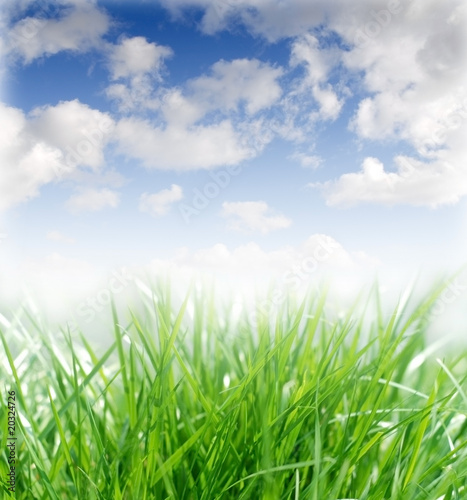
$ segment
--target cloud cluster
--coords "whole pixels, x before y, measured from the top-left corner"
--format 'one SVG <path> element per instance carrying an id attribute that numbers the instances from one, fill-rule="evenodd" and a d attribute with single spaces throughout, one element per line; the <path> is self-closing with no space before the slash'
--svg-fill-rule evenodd
<path id="1" fill-rule="evenodd" d="M 377 158 L 367 157 L 364 161 L 360 172 L 344 174 L 337 180 L 311 185 L 323 189 L 328 205 L 340 205 L 346 207 L 354 205 L 359 202 L 369 202 L 387 205 L 402 204 L 435 208 L 441 205 L 457 203 L 467 192 L 467 171 L 466 167 L 455 168 L 450 163 L 436 162 L 428 164 L 403 156 L 399 156 L 395 159 L 397 167 L 396 171 L 388 171 L 384 169 L 384 165 Z"/>
<path id="2" fill-rule="evenodd" d="M 396 157 L 394 171 L 386 170 L 384 182 L 365 171 L 345 174 L 333 183 L 326 183 L 324 192 L 328 202 L 334 204 L 367 201 L 389 203 L 411 203 L 435 206 L 456 201 L 466 194 L 466 172 L 463 166 L 466 150 L 464 137 L 466 133 L 467 63 L 467 7 L 461 0 L 435 1 L 366 0 L 352 3 L 341 0 L 334 2 L 299 0 L 241 0 L 228 2 L 201 0 L 164 0 L 164 5 L 175 15 L 182 15 L 188 7 L 195 7 L 203 11 L 200 27 L 205 33 L 211 34 L 240 23 L 254 35 L 261 36 L 271 42 L 284 38 L 292 38 L 291 66 L 304 66 L 307 74 L 294 94 L 303 96 L 307 88 L 319 106 L 318 114 L 321 120 L 334 120 L 341 111 L 345 96 L 332 80 L 332 72 L 337 68 L 361 85 L 353 90 L 358 101 L 349 126 L 362 141 L 403 141 L 414 148 L 414 156 L 408 160 L 414 168 L 410 176 L 399 170 Z M 299 137 L 300 133 L 292 125 L 283 127 L 284 136 Z M 319 42 L 317 31 L 326 43 Z"/>
<path id="3" fill-rule="evenodd" d="M 38 195 L 40 187 L 54 180 L 56 171 L 61 167 L 60 153 L 57 149 L 28 133 L 28 122 L 22 111 L 0 103 L 0 125 L 2 132 L 0 139 L 0 163 L 2 167 L 0 171 L 0 211 L 5 210 L 11 206 L 34 197 Z"/>
<path id="4" fill-rule="evenodd" d="M 130 37 L 122 37 L 116 45 L 110 44 L 107 49 L 108 65 L 112 82 L 106 89 L 107 96 L 116 102 L 121 112 L 128 112 L 141 109 L 156 109 L 161 105 L 154 94 L 155 83 L 160 82 L 164 61 L 173 55 L 172 50 L 168 47 L 149 42 L 143 36 Z"/>
<path id="5" fill-rule="evenodd" d="M 335 120 L 338 116 L 342 108 L 343 102 L 338 96 L 333 87 L 328 81 L 331 70 L 338 64 L 340 58 L 337 50 L 335 46 L 331 47 L 322 48 L 316 36 L 309 34 L 305 34 L 297 39 L 292 46 L 291 55 L 291 66 L 304 65 L 306 69 L 306 76 L 302 83 L 302 92 L 310 90 L 319 107 L 319 117 L 324 120 Z"/>
<path id="6" fill-rule="evenodd" d="M 348 105 L 349 128 L 361 142 L 385 141 L 397 148 L 400 143 L 413 147 L 413 155 L 405 155 L 405 167 L 396 153 L 393 164 L 382 165 L 379 159 L 366 158 L 360 172 L 346 172 L 336 179 L 319 184 L 328 204 L 347 205 L 363 202 L 392 204 L 401 203 L 435 206 L 456 202 L 467 194 L 465 161 L 467 146 L 467 8 L 461 0 L 436 1 L 364 0 L 360 2 L 310 0 L 162 0 L 162 4 L 177 17 L 196 8 L 202 10 L 200 29 L 209 35 L 240 24 L 252 34 L 272 43 L 287 37 L 290 41 L 289 61 L 281 67 L 256 59 L 219 60 L 203 73 L 175 87 L 166 84 L 163 77 L 165 61 L 174 56 L 172 49 L 140 36 L 123 36 L 113 44 L 103 40 L 113 23 L 108 14 L 93 1 L 61 0 L 52 14 L 46 7 L 26 11 L 32 4 L 26 0 L 13 7 L 29 15 L 8 23 L 8 8 L 0 23 L 9 28 L 0 43 L 0 52 L 27 63 L 65 51 L 84 52 L 96 47 L 105 58 L 110 77 L 105 95 L 115 103 L 117 112 L 102 132 L 99 122 L 106 114 L 75 101 L 40 108 L 28 114 L 4 106 L 3 124 L 10 130 L 0 153 L 6 166 L 0 177 L 1 210 L 37 195 L 41 186 L 57 179 L 56 171 L 69 164 L 98 171 L 105 163 L 106 146 L 112 141 L 122 155 L 140 160 L 147 168 L 184 171 L 234 165 L 258 155 L 274 137 L 305 143 L 315 124 L 342 118 L 344 106 Z M 296 156 L 302 164 L 316 165 L 314 155 Z"/>
<path id="7" fill-rule="evenodd" d="M 104 150 L 110 139 L 114 121 L 107 115 L 75 100 L 58 103 L 56 106 L 47 106 L 33 109 L 27 116 L 21 110 L 0 103 L 0 124 L 3 132 L 0 141 L 0 160 L 2 167 L 0 173 L 0 211 L 38 196 L 41 187 L 49 183 L 72 178 L 81 168 L 89 168 L 98 173 L 105 165 Z"/>
<path id="8" fill-rule="evenodd" d="M 393 165 L 383 166 L 370 158 L 365 161 L 361 172 L 345 174 L 334 182 L 326 183 L 324 193 L 329 204 L 352 204 L 365 201 L 388 204 L 402 203 L 434 207 L 458 201 L 467 194 L 467 173 L 464 160 L 467 150 L 465 143 L 461 138 L 467 133 L 467 30 L 467 9 L 459 1 L 440 2 L 400 2 L 392 16 L 387 4 L 383 10 L 371 9 L 367 24 L 361 23 L 360 31 L 371 27 L 378 36 L 368 37 L 363 45 L 355 47 L 344 55 L 343 61 L 348 70 L 361 72 L 363 87 L 369 94 L 361 99 L 349 127 L 364 141 L 404 141 L 413 147 L 414 156 L 402 158 L 395 156 Z M 345 30 L 346 35 L 350 38 L 352 34 Z"/>
<path id="9" fill-rule="evenodd" d="M 107 88 L 109 97 L 116 97 L 122 110 L 133 110 L 133 115 L 121 118 L 117 127 L 117 139 L 120 149 L 125 155 L 140 159 L 149 168 L 172 170 L 210 169 L 221 166 L 237 164 L 258 154 L 271 138 L 270 133 L 258 114 L 274 105 L 281 96 L 281 88 L 277 81 L 283 71 L 254 59 L 238 59 L 231 61 L 219 61 L 212 66 L 209 73 L 189 80 L 183 88 L 173 87 L 155 89 L 148 84 L 147 75 L 138 75 L 140 85 L 137 89 L 132 83 Z M 136 115 L 142 108 L 147 115 L 148 109 L 155 112 L 151 118 Z"/>

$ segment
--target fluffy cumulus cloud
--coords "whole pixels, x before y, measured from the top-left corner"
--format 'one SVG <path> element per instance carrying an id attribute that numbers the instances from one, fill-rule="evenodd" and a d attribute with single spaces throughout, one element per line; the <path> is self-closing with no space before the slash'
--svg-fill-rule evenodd
<path id="1" fill-rule="evenodd" d="M 222 206 L 222 215 L 229 219 L 231 228 L 242 231 L 253 231 L 265 234 L 275 230 L 286 228 L 290 226 L 291 220 L 281 214 L 277 214 L 263 201 L 251 201 L 247 202 L 224 202 Z"/>
<path id="2" fill-rule="evenodd" d="M 140 196 L 139 205 L 139 210 L 150 214 L 154 216 L 161 216 L 167 214 L 172 204 L 183 199 L 183 192 L 181 187 L 175 184 L 173 184 L 169 189 L 165 189 L 153 194 L 144 193 Z"/>
<path id="3" fill-rule="evenodd" d="M 190 82 L 189 86 L 194 95 L 194 101 L 201 101 L 207 108 L 217 109 L 234 110 L 238 108 L 239 104 L 244 103 L 248 114 L 253 114 L 274 104 L 281 95 L 281 88 L 277 80 L 283 73 L 282 69 L 272 67 L 255 59 L 238 59 L 228 62 L 223 60 L 219 61 L 212 66 L 210 75 L 197 78 Z"/>
<path id="4" fill-rule="evenodd" d="M 57 172 L 61 166 L 60 151 L 48 144 L 39 140 L 29 133 L 27 119 L 21 110 L 6 106 L 0 102 L 0 125 L 2 132 L 0 139 L 0 162 L 2 166 L 0 170 L 0 212 L 12 206 L 35 197 L 39 194 L 40 187 L 54 180 Z"/>
<path id="5" fill-rule="evenodd" d="M 101 189 L 89 188 L 83 188 L 69 198 L 66 204 L 68 210 L 73 213 L 88 212 L 95 212 L 107 208 L 115 208 L 119 205 L 120 199 L 119 193 L 106 188 Z"/>
<path id="6" fill-rule="evenodd" d="M 384 25 L 379 24 L 373 19 L 360 28 L 364 43 L 345 54 L 344 61 L 349 69 L 363 71 L 363 84 L 371 95 L 361 100 L 351 125 L 361 138 L 376 139 L 396 137 L 408 140 L 417 148 L 418 152 L 423 153 L 422 144 L 452 110 L 465 98 L 467 39 L 465 28 L 467 20 L 467 9 L 454 0 L 449 2 L 426 2 L 423 6 L 414 1 L 400 6 L 396 14 L 383 17 Z M 371 32 L 373 23 L 379 29 L 378 36 L 368 37 Z"/>
<path id="7" fill-rule="evenodd" d="M 130 38 L 124 37 L 115 45 L 110 48 L 109 65 L 112 79 L 128 78 L 142 75 L 146 73 L 150 73 L 154 76 L 158 76 L 160 69 L 165 58 L 172 56 L 172 51 L 169 47 L 163 46 L 148 42 L 144 37 L 139 36 Z"/>
<path id="8" fill-rule="evenodd" d="M 293 43 L 291 54 L 291 66 L 304 65 L 306 69 L 306 76 L 301 85 L 302 91 L 310 91 L 319 107 L 319 117 L 326 120 L 335 120 L 338 116 L 341 110 L 343 103 L 328 81 L 331 70 L 339 63 L 340 55 L 338 51 L 335 47 L 327 48 L 320 47 L 319 39 L 309 33 L 300 37 Z"/>
<path id="9" fill-rule="evenodd" d="M 168 126 L 175 126 L 185 128 L 195 124 L 201 120 L 207 114 L 209 105 L 207 106 L 186 93 L 179 88 L 170 88 L 164 90 L 160 98 L 160 102 L 159 107 L 163 118 Z"/>
<path id="10" fill-rule="evenodd" d="M 149 168 L 155 168 L 169 170 L 179 170 L 208 169 L 223 165 L 233 165 L 254 156 L 256 152 L 246 141 L 247 139 L 234 129 L 231 121 L 227 120 L 211 125 L 201 125 L 186 127 L 172 125 L 165 127 L 159 127 L 146 120 L 135 118 L 124 118 L 117 124 L 117 138 L 120 150 L 128 156 L 140 159 Z"/>
<path id="11" fill-rule="evenodd" d="M 419 206 L 428 206 L 435 208 L 441 205 L 457 203 L 461 197 L 467 195 L 467 171 L 466 167 L 456 168 L 451 164 L 441 161 L 426 164 L 409 157 L 399 156 L 395 159 L 396 169 L 392 171 L 385 170 L 384 166 L 377 158 L 367 157 L 364 161 L 360 172 L 344 174 L 337 180 L 311 185 L 320 188 L 324 192 L 328 205 L 352 206 L 360 202 L 378 203 L 387 205 L 404 204 Z"/>
<path id="12" fill-rule="evenodd" d="M 116 109 L 122 113 L 132 113 L 140 111 L 156 110 L 160 108 L 160 100 L 155 92 L 153 78 L 147 74 L 141 74 L 133 77 L 124 82 L 113 83 L 105 89 L 106 96 L 116 105 Z"/>
<path id="13" fill-rule="evenodd" d="M 106 114 L 90 108 L 76 100 L 59 103 L 55 106 L 47 106 L 34 109 L 27 116 L 21 110 L 0 103 L 0 120 L 3 133 L 0 139 L 0 159 L 2 166 L 0 173 L 0 211 L 38 196 L 41 187 L 49 183 L 71 178 L 82 168 L 90 168 L 97 172 L 104 164 L 104 149 L 109 140 L 113 126 L 113 120 Z"/>
<path id="14" fill-rule="evenodd" d="M 139 110 L 154 110 L 160 108 L 160 102 L 155 91 L 155 84 L 161 81 L 161 72 L 165 60 L 173 55 L 172 50 L 166 46 L 159 45 L 153 42 L 148 42 L 146 38 L 139 36 L 131 38 L 123 37 L 116 45 L 109 45 L 107 52 L 108 62 L 111 78 L 114 82 L 106 88 L 106 95 L 117 104 L 120 111 L 125 112 L 131 112 Z"/>
<path id="15" fill-rule="evenodd" d="M 253 157 L 273 138 L 267 121 L 261 113 L 268 110 L 279 100 L 282 91 L 278 82 L 283 70 L 254 59 L 237 59 L 232 61 L 219 61 L 212 66 L 208 74 L 190 80 L 180 87 L 157 88 L 143 75 L 138 75 L 140 86 L 137 91 L 135 85 L 115 84 L 107 89 L 107 96 L 116 98 L 122 111 L 132 111 L 132 115 L 121 118 L 117 127 L 117 140 L 120 151 L 128 156 L 140 159 L 148 168 L 171 169 L 175 170 L 208 169 L 226 165 L 232 165 Z M 138 111 L 145 113 L 152 111 L 151 119 L 138 115 Z"/>
<path id="16" fill-rule="evenodd" d="M 31 7 L 36 11 L 34 15 L 24 17 L 12 25 L 6 38 L 8 52 L 21 58 L 25 63 L 29 63 L 35 59 L 56 54 L 62 51 L 84 52 L 94 47 L 101 47 L 103 43 L 102 37 L 109 30 L 111 22 L 107 14 L 90 1 L 75 2 L 71 1 L 61 1 L 63 2 L 40 3 Z"/>
<path id="17" fill-rule="evenodd" d="M 54 106 L 46 106 L 34 109 L 30 114 L 29 128 L 34 136 L 61 151 L 63 155 L 63 159 L 68 169 L 78 166 L 83 166 L 98 170 L 105 163 L 104 152 L 105 146 L 109 143 L 114 127 L 113 119 L 106 113 L 93 109 L 77 100 L 61 102 Z"/>
<path id="18" fill-rule="evenodd" d="M 107 51 L 108 65 L 112 82 L 105 91 L 108 98 L 115 102 L 119 111 L 125 113 L 146 110 L 157 110 L 160 106 L 160 101 L 155 90 L 156 83 L 161 81 L 161 72 L 164 60 L 172 56 L 172 50 L 168 47 L 149 42 L 144 37 L 138 36 L 133 38 L 123 37 L 116 45 L 109 45 Z"/>

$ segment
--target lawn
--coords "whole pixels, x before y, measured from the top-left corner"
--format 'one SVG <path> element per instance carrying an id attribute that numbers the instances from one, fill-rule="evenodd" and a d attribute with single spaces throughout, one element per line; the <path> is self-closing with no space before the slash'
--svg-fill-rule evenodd
<path id="1" fill-rule="evenodd" d="M 441 351 L 433 350 L 427 332 L 439 289 L 429 293 L 424 299 L 394 306 L 392 314 L 385 314 L 376 287 L 339 316 L 329 311 L 326 291 L 308 293 L 303 300 L 284 299 L 275 316 L 259 314 L 253 323 L 249 314 L 231 315 L 229 303 L 216 300 L 216 292 L 194 287 L 180 301 L 171 296 L 170 287 L 161 284 L 123 310 L 109 307 L 109 327 L 113 329 L 112 341 L 102 346 L 83 332 L 62 331 L 60 337 L 27 307 L 1 315 L 0 376 L 2 388 L 0 416 L 1 448 L 0 473 L 3 498 L 34 499 L 197 499 L 201 500 L 230 499 L 390 500 L 467 499 L 467 347 L 460 344 Z M 16 492 L 10 493 L 7 484 L 8 391 L 15 391 L 16 427 Z"/>

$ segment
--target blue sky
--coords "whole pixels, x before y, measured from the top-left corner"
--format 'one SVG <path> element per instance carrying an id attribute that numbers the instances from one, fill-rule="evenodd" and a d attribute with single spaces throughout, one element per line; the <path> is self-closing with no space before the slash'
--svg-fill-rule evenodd
<path id="1" fill-rule="evenodd" d="M 0 220 L 2 272 L 16 282 L 36 275 L 44 282 L 49 271 L 66 274 L 67 270 L 111 270 L 120 265 L 223 269 L 248 273 L 258 265 L 273 274 L 303 261 L 321 236 L 331 239 L 336 249 L 325 265 L 338 271 L 352 269 L 354 273 L 453 269 L 465 263 L 467 244 L 467 174 L 465 165 L 467 105 L 465 3 L 455 0 L 440 2 L 362 0 L 358 3 L 299 0 L 162 0 L 158 2 L 65 0 L 54 2 L 24 0 L 3 3 L 1 25 L 2 87 L 0 117 L 4 138 L 0 143 Z"/>

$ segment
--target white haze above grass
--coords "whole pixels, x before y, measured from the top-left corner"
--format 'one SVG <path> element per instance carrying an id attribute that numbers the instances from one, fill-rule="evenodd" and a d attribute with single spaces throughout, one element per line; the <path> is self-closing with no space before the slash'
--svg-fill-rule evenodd
<path id="1" fill-rule="evenodd" d="M 467 154 L 467 7 L 461 0 L 364 0 L 359 2 L 314 0 L 161 0 L 169 16 L 165 29 L 184 38 L 178 50 L 137 24 L 131 27 L 111 15 L 110 1 L 62 0 L 32 14 L 33 1 L 2 1 L 0 21 L 0 82 L 19 83 L 33 73 L 49 83 L 48 91 L 13 103 L 3 91 L 0 106 L 0 234 L 9 233 L 0 239 L 0 297 L 5 307 L 13 307 L 30 295 L 53 322 L 84 321 L 83 328 L 97 332 L 108 315 L 107 292 L 113 287 L 122 306 L 139 288 L 132 279 L 121 288 L 114 277 L 124 268 L 143 283 L 145 275 L 160 276 L 169 273 L 180 297 L 193 276 L 202 275 L 217 279 L 220 297 L 230 294 L 251 303 L 256 288 L 262 294 L 270 284 L 281 300 L 287 287 L 297 294 L 329 277 L 336 310 L 353 300 L 358 290 L 370 286 L 377 274 L 389 304 L 393 304 L 414 276 L 420 275 L 419 296 L 435 279 L 461 262 L 467 250 L 467 172 L 465 161 Z M 206 186 L 206 171 L 217 172 L 230 166 L 242 171 L 188 227 L 177 217 L 179 203 L 189 203 L 193 192 Z M 434 327 L 438 335 L 461 331 L 467 296 L 462 275 L 436 316 Z M 187 73 L 179 61 L 195 42 L 209 40 L 212 45 L 227 35 L 240 44 L 232 54 L 200 53 Z M 86 83 L 100 75 L 92 90 L 69 96 L 62 82 L 62 63 L 74 62 L 86 75 Z M 111 251 L 104 245 L 111 226 L 119 238 Z M 150 258 L 137 258 L 140 247 L 155 242 Z M 392 214 L 391 228 L 379 231 Z M 185 75 L 175 83 L 175 74 Z"/>
<path id="2" fill-rule="evenodd" d="M 143 265 L 124 265 L 104 270 L 78 259 L 68 259 L 56 253 L 41 260 L 23 262 L 15 268 L 0 266 L 3 278 L 0 296 L 4 315 L 14 310 L 21 304 L 34 308 L 37 314 L 48 319 L 54 327 L 68 325 L 73 329 L 78 325 L 92 339 L 101 339 L 110 319 L 110 296 L 115 300 L 121 314 L 126 315 L 128 307 L 138 304 L 140 295 L 150 297 L 151 283 L 170 283 L 175 303 L 180 303 L 192 284 L 196 283 L 215 287 L 219 304 L 234 304 L 234 315 L 245 311 L 251 315 L 255 303 L 259 303 L 261 312 L 273 320 L 289 295 L 301 299 L 310 289 L 320 294 L 327 290 L 329 311 L 339 315 L 352 305 L 360 293 L 362 297 L 371 295 L 376 282 L 382 300 L 384 312 L 388 321 L 398 302 L 404 303 L 409 292 L 413 290 L 413 300 L 420 300 L 443 277 L 438 273 L 401 269 L 397 272 L 383 267 L 381 263 L 361 252 L 348 252 L 335 240 L 329 236 L 317 234 L 312 236 L 298 247 L 286 246 L 271 252 L 264 251 L 254 242 L 232 249 L 220 244 L 193 252 L 181 247 L 171 259 L 157 259 Z M 467 271 L 450 282 L 444 277 L 448 290 L 435 305 L 430 332 L 435 340 L 458 341 L 462 338 L 465 303 L 467 299 Z"/>

